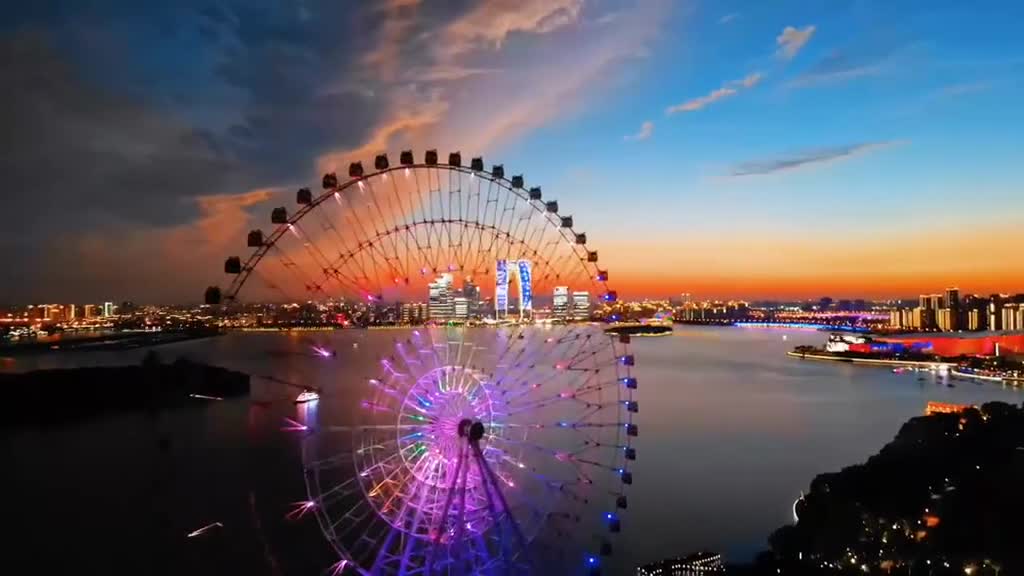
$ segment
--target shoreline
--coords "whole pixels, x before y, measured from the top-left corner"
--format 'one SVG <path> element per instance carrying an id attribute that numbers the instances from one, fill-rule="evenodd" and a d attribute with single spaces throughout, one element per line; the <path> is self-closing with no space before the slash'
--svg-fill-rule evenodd
<path id="1" fill-rule="evenodd" d="M 936 368 L 942 366 L 952 368 L 958 365 L 956 363 L 936 361 L 887 360 L 883 359 L 860 358 L 833 356 L 820 353 L 804 353 L 792 351 L 787 351 L 786 355 L 794 358 L 861 364 L 867 364 L 879 366 L 899 366 Z"/>

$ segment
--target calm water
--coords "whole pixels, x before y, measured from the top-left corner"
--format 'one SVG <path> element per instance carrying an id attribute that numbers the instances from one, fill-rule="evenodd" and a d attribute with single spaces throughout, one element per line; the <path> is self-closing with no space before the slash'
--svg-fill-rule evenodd
<path id="1" fill-rule="evenodd" d="M 720 550 L 731 560 L 747 559 L 764 547 L 770 531 L 791 520 L 791 503 L 816 475 L 862 461 L 892 439 L 902 422 L 922 412 L 928 400 L 974 403 L 996 400 L 1020 403 L 1024 397 L 1018 390 L 959 381 L 950 389 L 937 376 L 897 375 L 885 369 L 786 358 L 784 352 L 799 344 L 821 344 L 826 334 L 797 330 L 677 327 L 673 336 L 634 340 L 640 409 L 635 479 L 616 554 L 629 565 L 702 548 Z M 94 571 L 108 566 L 141 574 L 199 573 L 316 574 L 332 558 L 312 522 L 285 523 L 281 519 L 290 502 L 303 499 L 300 462 L 294 442 L 277 429 L 283 416 L 298 417 L 297 408 L 285 402 L 294 392 L 257 384 L 255 398 L 282 400 L 267 406 L 251 406 L 246 400 L 211 403 L 208 407 L 154 416 L 128 415 L 56 430 L 24 432 L 3 440 L 16 502 L 12 518 L 28 542 L 54 555 L 31 554 L 34 562 Z M 312 335 L 244 334 L 168 345 L 156 349 L 167 359 L 181 355 L 258 375 L 268 375 L 336 390 L 357 389 L 374 374 L 376 354 L 390 348 L 394 331 L 350 331 Z M 0 360 L 0 370 L 19 371 L 41 368 L 136 363 L 145 351 L 57 354 Z M 327 342 L 339 352 L 335 361 L 318 362 L 304 354 L 310 341 Z M 210 538 L 187 540 L 183 534 L 215 520 L 226 525 Z M 45 414 L 45 397 L 24 407 Z M 26 392 L 7 390 L 4 401 L 15 401 Z"/>

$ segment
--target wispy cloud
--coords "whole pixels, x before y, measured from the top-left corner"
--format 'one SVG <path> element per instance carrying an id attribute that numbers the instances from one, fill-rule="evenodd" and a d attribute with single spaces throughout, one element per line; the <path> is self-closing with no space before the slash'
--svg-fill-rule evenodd
<path id="1" fill-rule="evenodd" d="M 785 27 L 781 34 L 775 39 L 778 47 L 777 54 L 781 57 L 787 59 L 793 59 L 797 54 L 809 41 L 817 29 L 813 24 L 800 29 L 789 26 Z"/>
<path id="2" fill-rule="evenodd" d="M 634 134 L 625 136 L 623 140 L 630 141 L 642 141 L 648 139 L 653 135 L 654 125 L 652 121 L 646 121 L 642 123 L 639 131 Z"/>
<path id="3" fill-rule="evenodd" d="M 719 88 L 704 96 L 693 99 L 683 103 L 672 106 L 667 109 L 667 114 L 675 114 L 681 112 L 692 112 L 702 109 L 708 105 L 722 99 L 735 95 L 738 91 L 733 88 Z"/>
<path id="4" fill-rule="evenodd" d="M 796 153 L 791 156 L 766 160 L 749 161 L 740 163 L 729 169 L 729 176 L 734 177 L 760 176 L 796 170 L 814 165 L 836 162 L 884 148 L 907 143 L 905 141 L 877 141 L 858 143 L 832 147 L 808 150 Z"/>
<path id="5" fill-rule="evenodd" d="M 719 24 L 727 24 L 737 19 L 741 15 L 738 13 L 731 13 L 724 15 L 718 20 Z"/>
<path id="6" fill-rule="evenodd" d="M 799 88 L 843 82 L 863 77 L 877 75 L 882 72 L 882 62 L 891 55 L 891 51 L 884 51 L 874 54 L 864 54 L 854 57 L 849 56 L 846 51 L 834 50 L 796 78 L 787 83 L 787 87 L 794 88 Z"/>
<path id="7" fill-rule="evenodd" d="M 691 112 L 699 110 L 717 101 L 736 95 L 741 89 L 749 89 L 757 85 L 764 77 L 762 73 L 758 72 L 754 72 L 741 79 L 731 81 L 722 87 L 712 91 L 706 95 L 678 104 L 669 107 L 666 112 L 670 115 L 682 112 Z"/>
<path id="8" fill-rule="evenodd" d="M 733 82 L 734 85 L 740 85 L 743 87 L 748 89 L 753 87 L 760 83 L 763 78 L 763 74 L 759 72 L 754 73 L 750 74 L 744 78 Z"/>

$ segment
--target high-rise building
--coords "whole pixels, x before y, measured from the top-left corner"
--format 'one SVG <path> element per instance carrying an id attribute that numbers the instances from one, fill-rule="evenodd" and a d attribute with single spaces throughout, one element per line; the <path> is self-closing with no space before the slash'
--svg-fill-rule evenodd
<path id="1" fill-rule="evenodd" d="M 946 332 L 955 330 L 955 316 L 953 310 L 949 308 L 940 308 L 937 313 L 937 325 L 940 330 Z"/>
<path id="2" fill-rule="evenodd" d="M 93 318 L 97 316 L 97 306 L 93 304 L 85 304 L 84 307 L 84 317 L 87 319 Z"/>
<path id="3" fill-rule="evenodd" d="M 532 313 L 532 263 L 528 260 L 509 260 L 499 259 L 496 263 L 496 280 L 494 305 L 496 318 L 502 318 L 508 315 L 509 301 L 509 285 L 511 280 L 515 281 L 518 291 L 518 306 L 520 319 Z"/>
<path id="4" fill-rule="evenodd" d="M 464 296 L 455 296 L 453 299 L 453 317 L 458 320 L 463 321 L 467 320 L 469 317 L 469 299 Z"/>
<path id="5" fill-rule="evenodd" d="M 104 302 L 102 306 L 102 315 L 105 317 L 109 317 L 114 315 L 115 308 L 113 302 Z"/>
<path id="6" fill-rule="evenodd" d="M 946 288 L 944 300 L 945 307 L 950 310 L 950 315 L 949 331 L 956 331 L 961 329 L 961 321 L 962 313 L 960 296 L 958 287 Z"/>
<path id="7" fill-rule="evenodd" d="M 555 317 L 564 319 L 569 317 L 569 288 L 566 286 L 556 286 L 553 290 L 553 299 L 552 312 Z"/>
<path id="8" fill-rule="evenodd" d="M 431 320 L 445 321 L 452 318 L 454 312 L 452 296 L 452 275 L 447 273 L 442 275 L 433 282 L 428 285 L 429 296 L 428 315 Z"/>
<path id="9" fill-rule="evenodd" d="M 415 303 L 405 303 L 401 305 L 401 322 L 404 324 L 420 324 L 427 320 L 428 316 L 428 307 L 426 303 L 420 302 Z"/>
<path id="10" fill-rule="evenodd" d="M 465 277 L 463 284 L 462 294 L 467 300 L 467 313 L 469 317 L 477 317 L 480 313 L 480 287 L 474 283 L 472 277 Z"/>
<path id="11" fill-rule="evenodd" d="M 690 293 L 682 293 L 681 296 L 681 305 L 685 306 L 691 303 L 692 302 L 692 298 Z"/>
<path id="12" fill-rule="evenodd" d="M 1016 303 L 1005 303 L 1002 309 L 1002 329 L 1008 331 L 1019 331 L 1024 330 L 1024 304 Z"/>
<path id="13" fill-rule="evenodd" d="M 996 294 L 992 294 L 989 300 L 988 311 L 989 319 L 988 326 L 990 330 L 1003 330 L 1002 311 L 1003 303 L 1005 299 L 1005 295 Z"/>
<path id="14" fill-rule="evenodd" d="M 79 310 L 78 306 L 74 304 L 67 305 L 67 320 L 72 321 L 76 320 L 79 314 Z"/>
<path id="15" fill-rule="evenodd" d="M 968 309 L 967 318 L 967 329 L 973 331 L 981 331 L 986 329 L 988 324 L 988 315 L 985 309 L 976 308 Z"/>
<path id="16" fill-rule="evenodd" d="M 589 292 L 585 291 L 574 291 L 572 295 L 573 309 L 573 320 L 585 320 L 589 319 L 590 313 L 590 299 Z"/>

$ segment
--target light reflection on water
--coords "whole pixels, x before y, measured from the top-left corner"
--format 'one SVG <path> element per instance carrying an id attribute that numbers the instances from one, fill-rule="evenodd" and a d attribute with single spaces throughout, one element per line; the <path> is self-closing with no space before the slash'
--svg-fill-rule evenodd
<path id="1" fill-rule="evenodd" d="M 640 410 L 634 483 L 615 553 L 635 564 L 707 547 L 722 552 L 731 560 L 746 559 L 763 547 L 770 531 L 791 520 L 791 503 L 817 474 L 863 461 L 889 441 L 908 418 L 922 414 L 927 400 L 977 404 L 995 399 L 1019 404 L 1024 397 L 1017 389 L 920 374 L 894 374 L 888 369 L 786 358 L 784 352 L 800 344 L 821 344 L 825 333 L 797 330 L 678 327 L 672 336 L 633 340 Z M 163 422 L 173 436 L 194 449 L 175 452 L 174 465 L 191 472 L 174 476 L 170 498 L 191 502 L 176 509 L 175 530 L 191 529 L 217 501 L 196 494 L 214 481 L 188 477 L 217 469 L 221 475 L 218 490 L 229 491 L 240 476 L 225 468 L 244 454 L 236 464 L 266 476 L 264 493 L 282 492 L 265 498 L 285 502 L 301 499 L 294 482 L 302 483 L 296 455 L 273 452 L 290 450 L 287 440 L 275 441 L 283 415 L 302 422 L 329 408 L 335 421 L 346 418 L 345 411 L 357 406 L 366 380 L 376 375 L 379 356 L 390 352 L 392 341 L 401 331 L 349 331 L 331 333 L 281 334 L 234 334 L 219 338 L 166 345 L 156 349 L 166 361 L 180 355 L 234 369 L 322 389 L 326 394 L 322 401 L 293 406 L 290 401 L 301 390 L 255 379 L 252 408 L 230 400 L 200 411 L 167 416 Z M 145 453 L 152 445 L 122 438 L 110 424 L 90 423 L 79 427 L 15 438 L 14 453 L 44 472 L 54 459 L 30 454 L 97 447 L 103 466 L 87 466 L 93 460 L 71 460 L 76 473 L 94 479 L 94 490 L 138 491 L 115 480 L 121 459 L 110 451 Z M 25 356 L 0 362 L 0 370 L 11 371 L 90 365 L 110 365 L 140 362 L 145 350 Z M 270 540 L 282 559 L 311 543 L 268 528 Z M 336 358 L 315 358 L 310 352 L 313 344 L 337 351 Z M 269 442 L 256 458 L 245 451 L 254 438 Z M 143 418 L 134 416 L 120 419 L 125 426 L 150 426 Z M 92 513 L 91 505 L 81 504 L 85 515 Z M 39 480 L 27 472 L 24 482 Z"/>

